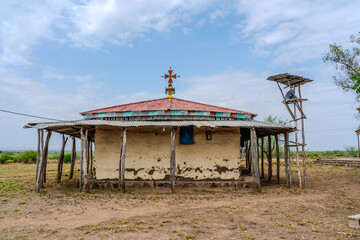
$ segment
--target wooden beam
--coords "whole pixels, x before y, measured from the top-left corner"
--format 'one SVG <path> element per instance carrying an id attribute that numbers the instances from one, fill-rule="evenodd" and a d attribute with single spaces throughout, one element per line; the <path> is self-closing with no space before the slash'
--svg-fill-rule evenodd
<path id="1" fill-rule="evenodd" d="M 70 170 L 69 179 L 72 179 L 73 177 L 75 164 L 76 158 L 76 141 L 75 137 L 72 137 L 73 140 L 72 145 L 71 160 L 71 166 Z"/>
<path id="2" fill-rule="evenodd" d="M 176 162 L 175 158 L 176 142 L 176 132 L 177 128 L 176 127 L 172 127 L 171 130 L 171 141 L 170 158 L 170 170 L 171 188 L 171 192 L 174 193 L 175 191 L 175 178 Z"/>
<path id="3" fill-rule="evenodd" d="M 252 172 L 253 180 L 258 191 L 259 192 L 261 192 L 260 173 L 259 170 L 259 164 L 258 149 L 257 138 L 255 128 L 251 128 L 250 132 L 251 138 L 251 146 Z"/>
<path id="4" fill-rule="evenodd" d="M 90 173 L 93 174 L 93 142 L 90 142 L 90 164 L 91 162 L 90 169 Z"/>
<path id="5" fill-rule="evenodd" d="M 45 146 L 43 148 L 42 155 L 39 168 L 38 177 L 36 181 L 36 192 L 38 193 L 40 192 L 40 188 L 43 187 L 44 180 L 45 164 L 47 160 L 48 143 L 49 143 L 52 132 L 48 130 L 47 137 L 45 142 Z M 43 146 L 43 142 L 42 140 L 42 144 Z M 42 135 L 43 137 L 43 134 Z M 43 141 L 43 138 L 42 139 Z"/>
<path id="6" fill-rule="evenodd" d="M 279 149 L 278 136 L 276 133 L 275 137 L 276 151 L 277 170 L 276 179 L 276 183 L 279 184 L 280 182 L 280 156 Z"/>
<path id="7" fill-rule="evenodd" d="M 296 148 L 295 146 L 296 152 L 296 156 L 295 154 L 296 160 L 297 168 L 299 183 L 299 187 L 302 188 L 301 170 L 300 168 L 299 159 L 299 155 L 298 138 L 298 133 L 299 132 L 295 131 L 295 142 Z M 297 113 L 295 103 L 294 104 L 294 112 L 295 118 L 297 117 Z M 297 121 L 293 122 L 295 123 L 295 127 L 297 130 Z"/>
<path id="8" fill-rule="evenodd" d="M 272 148 L 271 139 L 271 135 L 268 135 L 268 181 L 271 181 L 272 177 Z"/>
<path id="9" fill-rule="evenodd" d="M 121 188 L 124 192 L 125 190 L 125 164 L 126 150 L 127 132 L 127 128 L 122 128 L 121 135 L 121 143 L 120 154 L 119 173 L 119 188 Z"/>
<path id="10" fill-rule="evenodd" d="M 65 138 L 64 134 L 62 134 L 62 147 L 60 153 L 59 159 L 58 161 L 57 178 L 57 183 L 60 183 L 61 181 L 63 166 L 64 154 L 66 143 L 68 139 L 68 137 Z"/>
<path id="11" fill-rule="evenodd" d="M 83 146 L 84 154 L 84 186 L 85 192 L 89 192 L 88 174 L 88 159 L 89 161 L 88 154 L 88 129 L 85 130 L 84 138 L 84 142 Z"/>
<path id="12" fill-rule="evenodd" d="M 302 137 L 302 152 L 303 168 L 304 186 L 305 189 L 307 186 L 307 181 L 306 164 L 306 160 L 305 145 L 306 147 L 305 140 L 304 122 L 304 118 L 301 119 Z M 301 89 L 299 85 L 298 90 L 300 99 L 301 97 Z M 302 102 L 300 102 L 300 106 L 302 109 Z M 359 153 L 359 158 L 360 156 L 360 151 Z"/>
<path id="13" fill-rule="evenodd" d="M 261 178 L 264 178 L 264 137 L 261 137 Z"/>

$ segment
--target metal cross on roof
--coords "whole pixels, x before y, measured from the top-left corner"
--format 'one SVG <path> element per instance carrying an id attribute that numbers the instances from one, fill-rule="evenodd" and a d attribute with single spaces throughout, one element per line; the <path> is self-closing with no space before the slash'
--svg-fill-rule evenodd
<path id="1" fill-rule="evenodd" d="M 181 76 L 174 74 L 173 73 L 173 69 L 172 71 L 171 66 L 169 71 L 168 69 L 168 73 L 170 74 L 164 74 L 166 75 L 160 77 L 163 77 L 165 79 L 169 78 L 168 83 L 169 83 L 167 88 L 165 88 L 165 93 L 168 94 L 167 98 L 173 98 L 172 94 L 175 94 L 175 88 L 172 87 L 173 80 L 171 79 L 176 79 L 176 78 Z"/>

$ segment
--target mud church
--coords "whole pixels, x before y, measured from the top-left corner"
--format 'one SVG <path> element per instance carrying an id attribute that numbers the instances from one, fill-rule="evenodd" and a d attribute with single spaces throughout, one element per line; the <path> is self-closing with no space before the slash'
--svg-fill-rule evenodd
<path id="1" fill-rule="evenodd" d="M 294 130 L 292 127 L 253 120 L 256 114 L 239 110 L 205 104 L 172 97 L 176 91 L 172 84 L 178 76 L 171 69 L 163 77 L 169 81 L 166 90 L 167 98 L 132 103 L 82 112 L 83 120 L 37 123 L 28 123 L 25 128 L 34 128 L 38 130 L 38 156 L 36 178 L 36 191 L 40 191 L 46 181 L 46 168 L 48 145 L 52 132 L 63 134 L 63 144 L 60 155 L 57 180 L 61 181 L 64 150 L 68 135 L 73 141 L 72 159 L 70 177 L 72 177 L 76 158 L 75 138 L 79 138 L 81 142 L 80 175 L 79 188 L 87 191 L 92 188 L 96 188 L 108 186 L 122 189 L 133 184 L 142 184 L 142 186 L 169 186 L 174 193 L 176 186 L 202 184 L 207 185 L 224 183 L 236 186 L 243 175 L 250 175 L 257 190 L 261 192 L 261 179 L 264 175 L 264 137 L 271 141 L 271 136 L 275 136 L 276 146 L 276 160 L 277 164 L 276 181 L 280 182 L 278 139 L 279 134 L 284 135 L 285 141 L 285 149 L 288 149 L 288 134 Z M 272 178 L 272 154 L 268 154 L 268 179 Z M 261 140 L 261 163 L 259 159 L 259 140 Z M 288 155 L 285 150 L 285 164 L 287 169 Z M 286 170 L 286 180 L 290 171 Z M 44 141 L 45 132 L 47 135 Z"/>

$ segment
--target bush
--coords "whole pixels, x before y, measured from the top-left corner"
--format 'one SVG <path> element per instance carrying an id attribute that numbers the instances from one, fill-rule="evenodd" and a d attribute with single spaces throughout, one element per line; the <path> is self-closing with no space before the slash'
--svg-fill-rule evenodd
<path id="1" fill-rule="evenodd" d="M 65 153 L 64 156 L 64 161 L 63 159 L 64 163 L 70 163 L 71 161 L 71 153 Z"/>
<path id="2" fill-rule="evenodd" d="M 358 153 L 357 148 L 354 146 L 345 146 L 344 148 L 347 153 L 347 155 L 351 156 L 355 156 L 356 157 Z"/>
<path id="3" fill-rule="evenodd" d="M 22 162 L 27 163 L 30 161 L 31 162 L 36 162 L 37 158 L 37 152 L 35 151 L 26 151 L 22 153 L 21 153 L 18 159 L 17 158 L 18 162 Z"/>
<path id="4" fill-rule="evenodd" d="M 0 164 L 3 164 L 9 162 L 7 161 L 11 161 L 15 158 L 11 155 L 7 154 L 2 154 L 0 157 Z"/>

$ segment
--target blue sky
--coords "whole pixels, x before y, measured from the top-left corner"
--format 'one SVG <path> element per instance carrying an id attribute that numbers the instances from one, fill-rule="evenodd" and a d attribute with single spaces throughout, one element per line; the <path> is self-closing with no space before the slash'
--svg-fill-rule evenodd
<path id="1" fill-rule="evenodd" d="M 306 122 L 308 150 L 343 149 L 345 145 L 357 145 L 355 131 L 360 122 L 355 117 L 357 104 L 351 93 L 344 93 L 333 84 L 332 77 L 336 72 L 331 64 L 323 63 L 321 59 L 330 43 L 337 42 L 349 47 L 349 36 L 360 31 L 359 1 L 296 1 L 275 0 L 269 1 L 213 1 L 209 0 L 189 1 L 182 0 L 126 1 L 96 0 L 30 1 L 0 1 L 0 109 L 66 120 L 79 119 L 81 111 L 138 101 L 164 97 L 165 80 L 161 77 L 171 65 L 181 77 L 174 82 L 176 90 L 175 97 L 258 113 L 258 121 L 270 114 L 286 119 L 290 118 L 281 101 L 281 96 L 275 84 L 266 80 L 269 75 L 287 72 L 316 80 L 303 88 L 303 96 L 310 100 L 303 105 L 308 117 Z M 36 149 L 36 130 L 21 128 L 25 123 L 40 121 L 30 118 L 0 113 L 0 149 Z M 59 135 L 52 138 L 50 149 L 59 149 Z"/>

